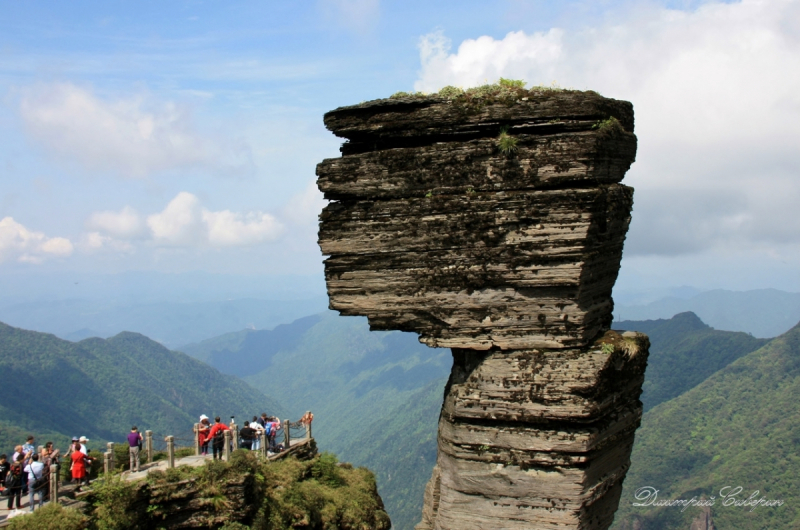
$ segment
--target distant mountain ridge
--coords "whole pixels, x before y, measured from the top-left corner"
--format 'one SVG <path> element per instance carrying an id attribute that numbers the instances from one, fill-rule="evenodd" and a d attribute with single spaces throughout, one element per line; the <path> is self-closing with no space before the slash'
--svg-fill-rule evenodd
<path id="1" fill-rule="evenodd" d="M 694 312 L 707 324 L 720 330 L 749 332 L 757 337 L 768 338 L 776 337 L 793 327 L 800 319 L 800 293 L 793 293 L 770 289 L 744 291 L 713 290 L 700 293 L 687 299 L 669 297 L 644 305 L 632 305 L 616 304 L 614 312 L 614 328 L 618 325 L 615 321 L 660 319 L 669 318 L 676 314 L 689 311 Z"/>
<path id="2" fill-rule="evenodd" d="M 244 417 L 262 412 L 283 414 L 284 410 L 278 403 L 235 377 L 227 375 L 182 353 L 172 351 L 138 333 L 124 332 L 109 339 L 91 338 L 75 343 L 60 339 L 50 334 L 20 329 L 0 323 L 0 416 L 3 426 L 0 430 L 0 442 L 5 450 L 19 442 L 19 433 L 26 431 L 38 435 L 55 435 L 62 442 L 72 435 L 86 435 L 94 441 L 120 441 L 133 424 L 160 434 L 178 434 L 190 431 L 200 414 Z"/>
<path id="3" fill-rule="evenodd" d="M 272 300 L 245 298 L 218 301 L 129 303 L 111 300 L 71 299 L 24 303 L 5 306 L 0 305 L 0 320 L 17 327 L 51 333 L 68 340 L 84 339 L 89 334 L 102 337 L 108 337 L 126 330 L 141 333 L 171 348 L 217 336 L 235 329 L 251 328 L 256 329 L 270 328 L 325 309 L 328 305 L 325 296 L 303 300 Z"/>

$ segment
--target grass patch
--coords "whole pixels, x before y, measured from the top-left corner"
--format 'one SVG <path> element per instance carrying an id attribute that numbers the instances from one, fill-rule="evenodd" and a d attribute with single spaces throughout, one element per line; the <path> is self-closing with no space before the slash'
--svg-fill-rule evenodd
<path id="1" fill-rule="evenodd" d="M 504 126 L 501 130 L 500 134 L 497 139 L 497 147 L 500 152 L 505 155 L 509 156 L 517 151 L 517 145 L 518 139 L 508 134 L 508 128 Z"/>
<path id="2" fill-rule="evenodd" d="M 80 512 L 74 509 L 64 508 L 59 504 L 49 503 L 41 508 L 34 511 L 33 514 L 16 517 L 10 520 L 7 529 L 12 530 L 82 530 L 86 528 L 89 522 L 89 518 Z"/>

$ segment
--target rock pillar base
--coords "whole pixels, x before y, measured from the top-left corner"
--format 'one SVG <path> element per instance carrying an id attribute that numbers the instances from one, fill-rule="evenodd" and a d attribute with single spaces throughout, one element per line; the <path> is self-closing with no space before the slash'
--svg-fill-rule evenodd
<path id="1" fill-rule="evenodd" d="M 543 349 L 500 351 L 453 350 L 454 362 L 439 422 L 439 458 L 425 493 L 423 517 L 416 530 L 557 529 L 607 529 L 613 521 L 643 408 L 639 399 L 650 344 L 645 334 L 609 331 L 586 348 L 551 350 Z"/>

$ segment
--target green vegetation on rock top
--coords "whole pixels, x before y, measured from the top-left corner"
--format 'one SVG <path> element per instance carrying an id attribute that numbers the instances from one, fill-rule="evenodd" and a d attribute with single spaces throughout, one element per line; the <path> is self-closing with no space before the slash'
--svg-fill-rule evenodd
<path id="1" fill-rule="evenodd" d="M 391 95 L 389 99 L 424 99 L 437 97 L 459 102 L 467 102 L 477 99 L 507 100 L 511 99 L 515 100 L 550 92 L 573 91 L 559 87 L 555 84 L 549 85 L 535 85 L 528 89 L 525 88 L 526 82 L 522 80 L 516 80 L 500 78 L 497 83 L 483 85 L 466 89 L 453 86 L 444 87 L 437 92 L 430 93 L 418 92 L 398 92 Z"/>

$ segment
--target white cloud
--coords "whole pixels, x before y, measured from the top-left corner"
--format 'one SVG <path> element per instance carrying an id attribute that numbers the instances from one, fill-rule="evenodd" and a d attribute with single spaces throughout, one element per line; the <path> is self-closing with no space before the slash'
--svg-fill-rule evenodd
<path id="1" fill-rule="evenodd" d="M 89 218 L 86 223 L 87 228 L 117 237 L 122 238 L 134 238 L 142 235 L 145 228 L 145 224 L 138 212 L 129 206 L 125 206 L 120 212 L 108 211 L 95 212 Z"/>
<path id="2" fill-rule="evenodd" d="M 259 211 L 236 213 L 229 210 L 213 211 L 202 208 L 199 199 L 189 192 L 181 192 L 170 202 L 162 212 L 148 216 L 146 221 L 151 233 L 153 242 L 160 246 L 248 246 L 277 239 L 283 231 L 283 226 L 273 215 Z"/>
<path id="3" fill-rule="evenodd" d="M 130 254 L 134 252 L 135 248 L 130 242 L 113 238 L 98 232 L 89 232 L 82 237 L 79 246 L 85 251 L 91 253 L 102 249 L 106 249 L 121 253 Z"/>
<path id="4" fill-rule="evenodd" d="M 75 162 L 85 169 L 134 177 L 145 177 L 158 172 L 191 168 L 196 168 L 221 173 L 241 173 L 249 170 L 251 164 L 248 148 L 232 146 L 221 140 L 208 137 L 197 132 L 188 110 L 170 102 L 154 102 L 143 96 L 114 100 L 102 99 L 88 90 L 69 83 L 56 83 L 23 89 L 19 109 L 27 133 L 45 148 L 47 153 L 59 159 Z"/>
<path id="5" fill-rule="evenodd" d="M 22 262 L 39 263 L 48 258 L 69 256 L 73 251 L 73 245 L 68 239 L 61 237 L 47 237 L 43 233 L 30 230 L 10 217 L 6 217 L 0 220 L 0 262 L 13 259 Z"/>
<path id="6" fill-rule="evenodd" d="M 282 226 L 273 215 L 261 212 L 253 212 L 243 215 L 226 210 L 214 212 L 206 210 L 201 214 L 208 231 L 208 242 L 214 246 L 236 246 L 251 245 L 275 239 L 282 233 Z"/>
<path id="7" fill-rule="evenodd" d="M 151 231 L 153 239 L 156 243 L 169 246 L 189 246 L 201 243 L 205 237 L 206 229 L 202 217 L 202 212 L 198 198 L 189 192 L 180 192 L 166 207 L 162 212 L 148 216 L 147 224 Z"/>
<path id="8" fill-rule="evenodd" d="M 293 224 L 303 226 L 313 226 L 316 230 L 319 220 L 319 215 L 327 203 L 323 195 L 317 187 L 316 182 L 311 181 L 302 192 L 297 194 L 290 198 L 283 210 L 282 217 Z"/>
<path id="9" fill-rule="evenodd" d="M 688 12 L 646 6 L 618 13 L 611 23 L 583 31 L 552 30 L 531 34 L 513 31 L 500 40 L 485 36 L 463 41 L 453 54 L 443 33 L 424 36 L 419 44 L 422 67 L 415 89 L 430 92 L 446 85 L 473 86 L 495 81 L 500 77 L 525 79 L 534 84 L 549 84 L 555 80 L 562 86 L 596 90 L 606 96 L 632 101 L 636 112 L 636 132 L 640 142 L 637 160 L 625 181 L 636 188 L 634 216 L 626 255 L 696 253 L 712 247 L 762 248 L 782 244 L 800 245 L 800 223 L 794 211 L 800 200 L 800 152 L 796 147 L 800 132 L 800 0 L 746 0 L 734 3 L 708 2 Z"/>

